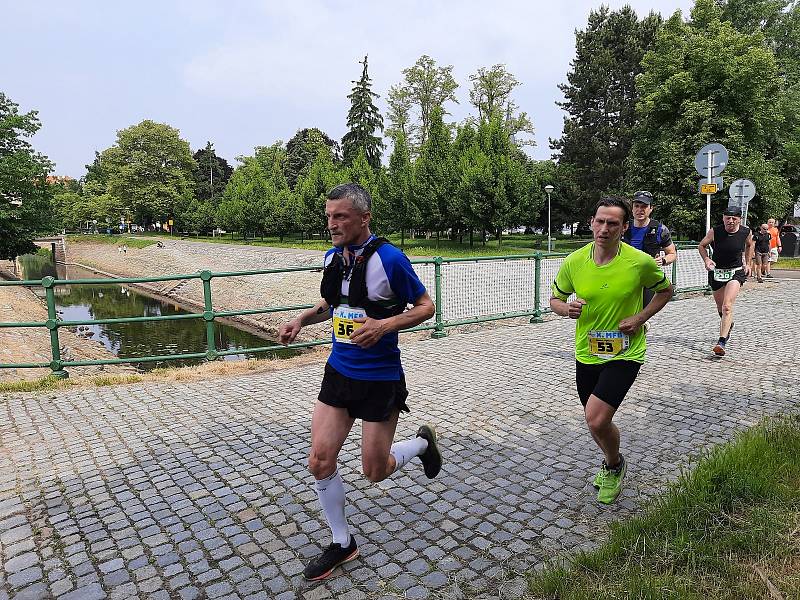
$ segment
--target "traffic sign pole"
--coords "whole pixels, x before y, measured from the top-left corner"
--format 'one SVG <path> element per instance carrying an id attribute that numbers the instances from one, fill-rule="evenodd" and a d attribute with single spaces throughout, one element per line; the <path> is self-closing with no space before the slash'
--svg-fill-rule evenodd
<path id="1" fill-rule="evenodd" d="M 706 194 L 706 227 L 705 232 L 707 233 L 711 228 L 711 194 Z M 712 159 L 712 152 L 708 152 L 707 157 L 707 163 L 708 167 L 707 176 L 707 183 L 710 184 L 713 182 Z"/>

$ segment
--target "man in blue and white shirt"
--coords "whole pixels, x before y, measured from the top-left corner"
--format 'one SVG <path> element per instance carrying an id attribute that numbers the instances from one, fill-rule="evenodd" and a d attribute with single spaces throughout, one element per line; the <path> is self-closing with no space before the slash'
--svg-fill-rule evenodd
<path id="1" fill-rule="evenodd" d="M 338 456 L 356 418 L 362 419 L 362 465 L 365 476 L 372 482 L 382 481 L 416 457 L 420 456 L 427 477 L 434 478 L 442 466 L 434 428 L 426 424 L 420 427 L 415 438 L 393 443 L 400 411 L 409 411 L 406 405 L 407 391 L 398 348 L 398 331 L 416 326 L 434 315 L 434 305 L 407 258 L 399 249 L 374 236 L 370 231 L 371 197 L 360 185 L 350 183 L 338 186 L 329 192 L 326 203 L 327 222 L 334 248 L 326 253 L 320 302 L 279 328 L 279 341 L 284 344 L 292 343 L 303 326 L 332 319 L 333 344 L 312 418 L 309 469 L 316 479 L 316 489 L 333 538 L 331 545 L 307 565 L 303 575 L 310 580 L 325 579 L 338 566 L 356 557 L 359 552 L 345 517 L 345 492 L 337 466 Z"/>

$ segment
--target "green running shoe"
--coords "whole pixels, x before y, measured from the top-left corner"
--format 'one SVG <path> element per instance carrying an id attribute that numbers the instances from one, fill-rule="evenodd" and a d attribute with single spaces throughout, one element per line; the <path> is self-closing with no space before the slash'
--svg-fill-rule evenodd
<path id="1" fill-rule="evenodd" d="M 592 484 L 594 488 L 599 490 L 601 485 L 603 468 L 604 470 L 605 468 L 605 461 L 603 461 L 601 469 L 595 476 L 592 482 Z"/>
<path id="2" fill-rule="evenodd" d="M 621 454 L 621 463 L 617 468 L 613 469 L 608 468 L 604 463 L 599 474 L 596 478 L 599 484 L 598 501 L 604 504 L 610 504 L 614 502 L 621 492 L 622 484 L 627 468 L 627 464 L 624 458 Z"/>

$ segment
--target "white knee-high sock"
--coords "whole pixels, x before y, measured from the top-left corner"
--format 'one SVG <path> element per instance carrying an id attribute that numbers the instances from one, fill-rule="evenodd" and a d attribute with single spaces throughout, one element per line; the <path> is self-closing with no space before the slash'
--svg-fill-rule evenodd
<path id="1" fill-rule="evenodd" d="M 316 490 L 325 516 L 332 533 L 333 542 L 345 547 L 349 545 L 350 541 L 349 527 L 345 515 L 345 495 L 343 481 L 337 469 L 334 473 L 327 478 L 315 481 Z"/>
<path id="2" fill-rule="evenodd" d="M 396 442 L 391 446 L 390 451 L 391 455 L 395 458 L 396 463 L 395 472 L 401 468 L 413 458 L 424 453 L 428 446 L 427 440 L 421 437 L 417 437 L 403 441 Z"/>

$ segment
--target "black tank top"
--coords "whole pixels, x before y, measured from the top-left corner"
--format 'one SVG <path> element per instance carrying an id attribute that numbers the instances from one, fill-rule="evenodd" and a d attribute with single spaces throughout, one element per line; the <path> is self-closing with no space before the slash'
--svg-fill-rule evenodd
<path id="1" fill-rule="evenodd" d="M 746 245 L 746 241 L 750 233 L 750 228 L 740 225 L 739 230 L 735 233 L 728 233 L 723 225 L 713 227 L 714 235 L 714 240 L 711 245 L 713 249 L 713 254 L 712 258 L 717 268 L 724 269 L 730 269 L 742 266 L 742 256 Z"/>

